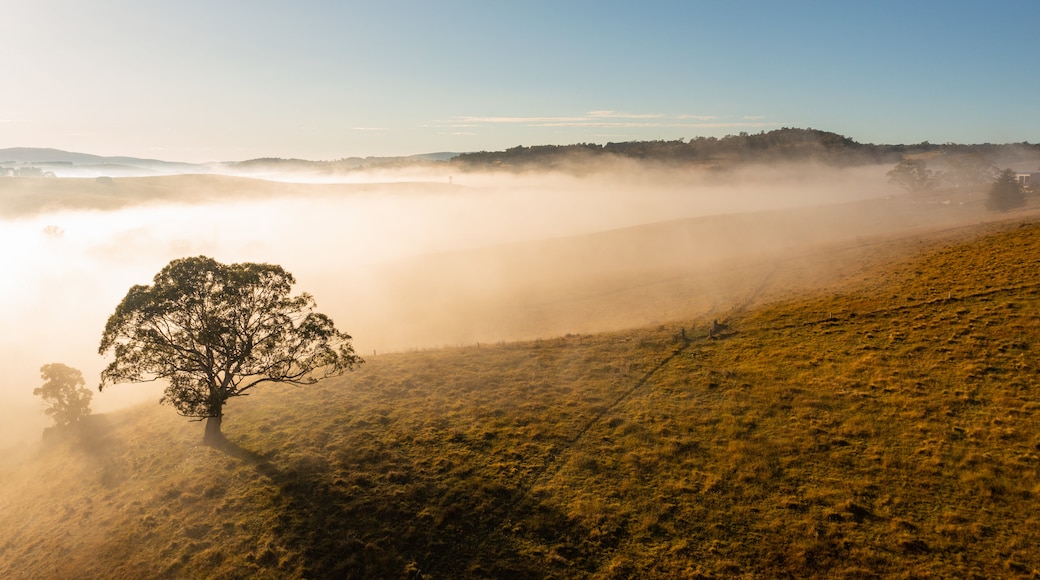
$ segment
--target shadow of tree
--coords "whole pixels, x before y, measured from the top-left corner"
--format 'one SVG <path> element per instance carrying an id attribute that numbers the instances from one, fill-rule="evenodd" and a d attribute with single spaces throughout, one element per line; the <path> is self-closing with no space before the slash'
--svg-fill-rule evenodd
<path id="1" fill-rule="evenodd" d="M 278 486 L 278 515 L 274 530 L 287 552 L 303 560 L 295 563 L 305 578 L 564 578 L 589 575 L 597 566 L 591 559 L 574 548 L 588 535 L 560 511 L 521 489 L 475 477 L 442 479 L 389 473 L 395 485 L 377 485 L 368 474 L 346 474 L 330 467 L 327 461 L 311 456 L 274 460 L 224 440 L 213 446 L 256 467 L 258 473 L 268 477 Z M 279 566 L 274 555 L 259 554 L 256 563 L 260 568 Z"/>
<path id="2" fill-rule="evenodd" d="M 42 438 L 45 443 L 50 445 L 65 443 L 92 453 L 103 452 L 110 442 L 108 437 L 113 429 L 109 418 L 103 414 L 91 414 L 70 425 L 64 426 L 49 426 L 43 430 Z"/>
<path id="3" fill-rule="evenodd" d="M 48 447 L 70 451 L 86 456 L 96 465 L 98 481 L 103 487 L 109 488 L 117 486 L 128 477 L 128 472 L 121 458 L 128 447 L 117 437 L 113 436 L 115 428 L 105 414 L 92 414 L 71 425 L 63 427 L 52 426 L 45 429 L 42 436 L 44 442 Z"/>

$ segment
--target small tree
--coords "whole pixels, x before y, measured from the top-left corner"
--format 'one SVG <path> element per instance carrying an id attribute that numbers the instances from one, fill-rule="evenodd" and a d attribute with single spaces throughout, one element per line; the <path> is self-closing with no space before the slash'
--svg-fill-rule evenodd
<path id="1" fill-rule="evenodd" d="M 212 445 L 223 440 L 221 429 L 223 407 L 229 398 L 243 395 L 264 382 L 308 384 L 351 369 L 364 361 L 353 353 L 350 336 L 337 330 L 329 317 L 314 311 L 315 303 L 310 295 L 289 296 L 294 277 L 278 265 L 247 263 L 225 265 L 205 256 L 173 260 L 154 277 L 152 286 L 134 285 L 108 321 L 99 346 L 100 355 L 112 350 L 115 358 L 102 373 L 99 391 L 109 384 L 167 379 L 169 383 L 161 402 L 173 405 L 181 415 L 207 421 L 204 440 Z"/>
<path id="2" fill-rule="evenodd" d="M 888 172 L 889 182 L 897 184 L 905 188 L 909 191 L 922 191 L 930 189 L 934 187 L 937 181 L 933 172 L 927 168 L 926 162 L 922 160 L 912 159 L 906 159 L 897 164 L 893 169 Z"/>
<path id="3" fill-rule="evenodd" d="M 44 412 L 52 418 L 58 428 L 65 429 L 77 424 L 90 414 L 90 402 L 92 398 L 92 392 L 85 387 L 85 381 L 81 372 L 76 369 L 60 363 L 45 364 L 40 368 L 41 378 L 46 381 L 43 385 L 34 389 L 33 394 L 41 397 L 47 406 Z"/>
<path id="4" fill-rule="evenodd" d="M 1004 211 L 1023 206 L 1025 202 L 1025 197 L 1022 185 L 1018 180 L 1016 173 L 1013 169 L 1004 169 L 998 176 L 991 186 L 986 204 L 988 209 L 996 211 Z"/>

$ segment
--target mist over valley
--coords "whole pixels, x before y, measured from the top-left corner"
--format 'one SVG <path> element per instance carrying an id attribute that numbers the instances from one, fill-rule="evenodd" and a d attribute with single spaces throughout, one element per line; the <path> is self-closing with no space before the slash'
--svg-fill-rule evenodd
<path id="1" fill-rule="evenodd" d="M 943 575 L 1027 570 L 1037 566 L 1033 520 L 1014 521 L 1039 493 L 1027 475 L 1036 456 L 1035 398 L 1036 288 L 1031 276 L 1040 210 L 1034 192 L 1012 209 L 992 207 L 991 168 L 1013 167 L 1026 177 L 1040 162 L 1035 146 L 994 146 L 972 179 L 952 181 L 964 150 L 909 147 L 893 160 L 873 150 L 864 156 L 725 156 L 710 163 L 579 155 L 570 150 L 488 152 L 461 163 L 442 160 L 336 171 L 286 171 L 300 163 L 254 163 L 251 177 L 239 172 L 87 177 L 0 176 L 0 243 L 11 250 L 0 255 L 0 366 L 0 572 L 15 577 L 269 576 L 274 577 L 658 577 L 751 575 L 899 573 L 910 559 L 916 572 Z M 196 256 L 281 265 L 351 339 L 366 363 L 352 372 L 305 387 L 269 385 L 227 405 L 225 445 L 202 445 L 202 426 L 159 404 L 165 383 L 117 384 L 95 391 L 107 358 L 96 353 L 107 320 L 130 286 L 145 285 L 172 260 Z M 61 362 L 81 371 L 94 396 L 78 436 L 59 437 L 34 393 L 42 365 Z M 942 499 L 943 512 L 922 507 Z"/>
<path id="2" fill-rule="evenodd" d="M 39 365 L 60 360 L 95 377 L 104 362 L 94 352 L 104 321 L 130 285 L 144 283 L 169 260 L 205 254 L 226 262 L 280 263 L 297 277 L 299 289 L 315 294 L 319 307 L 348 329 L 361 353 L 538 338 L 631 327 L 722 307 L 743 289 L 715 290 L 716 270 L 737 268 L 804 247 L 916 224 L 896 218 L 854 220 L 858 205 L 881 200 L 901 193 L 885 181 L 886 166 L 831 167 L 814 163 L 748 166 L 722 173 L 684 167 L 663 168 L 624 162 L 603 164 L 596 171 L 455 171 L 453 166 L 353 173 L 349 183 L 290 182 L 211 174 L 134 177 L 0 179 L 0 213 L 4 246 L 19 249 L 4 255 L 3 327 L 20 329 L 4 336 L 3 362 L 11 366 L 1 393 L 15 411 L 4 424 L 9 436 L 31 441 L 46 419 L 27 412 L 35 404 L 30 390 Z M 156 385 L 139 385 L 98 396 L 95 406 L 102 411 L 158 397 Z M 951 212 L 923 213 L 923 222 L 949 220 Z M 642 290 L 664 294 L 650 299 Z"/>

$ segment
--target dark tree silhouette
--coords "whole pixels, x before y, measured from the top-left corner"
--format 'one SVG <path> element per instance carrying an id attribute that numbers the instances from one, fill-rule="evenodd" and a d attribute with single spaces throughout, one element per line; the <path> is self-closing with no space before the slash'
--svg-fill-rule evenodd
<path id="1" fill-rule="evenodd" d="M 1021 183 L 1017 179 L 1016 172 L 1011 169 L 1004 169 L 998 176 L 991 186 L 986 204 L 988 209 L 996 211 L 1004 211 L 1023 206 L 1025 202 L 1025 197 Z"/>
<path id="2" fill-rule="evenodd" d="M 34 389 L 33 394 L 41 397 L 47 406 L 45 413 L 51 416 L 58 428 L 64 429 L 77 424 L 91 413 L 90 402 L 92 398 L 92 392 L 85 387 L 85 381 L 81 372 L 76 369 L 60 363 L 45 364 L 40 368 L 41 378 L 46 381 L 43 385 Z"/>
<path id="3" fill-rule="evenodd" d="M 100 343 L 99 354 L 114 351 L 114 359 L 102 373 L 99 390 L 112 383 L 169 380 L 162 402 L 172 404 L 181 415 L 207 421 L 204 441 L 211 444 L 222 442 L 221 425 L 224 405 L 230 397 L 241 396 L 263 382 L 306 384 L 352 369 L 364 361 L 353 352 L 350 336 L 337 330 L 329 317 L 314 311 L 315 303 L 310 295 L 289 296 L 295 278 L 278 265 L 247 263 L 225 265 L 205 256 L 174 260 L 159 272 L 150 286 L 137 285 L 131 288 L 107 323 Z"/>

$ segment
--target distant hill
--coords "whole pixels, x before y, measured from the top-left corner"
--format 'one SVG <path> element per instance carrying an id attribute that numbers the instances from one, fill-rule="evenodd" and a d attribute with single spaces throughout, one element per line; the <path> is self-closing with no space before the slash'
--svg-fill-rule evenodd
<path id="1" fill-rule="evenodd" d="M 374 168 L 399 168 L 441 163 L 455 157 L 458 153 L 442 152 L 393 157 L 352 157 L 330 161 L 316 161 L 300 159 L 260 158 L 241 161 L 202 163 L 186 163 L 122 156 L 103 156 L 59 150 L 50 148 L 17 148 L 0 149 L 0 168 L 6 166 L 33 166 L 54 174 L 58 177 L 135 177 L 193 173 L 247 174 L 278 173 L 282 174 L 305 173 L 335 173 Z"/>
<path id="2" fill-rule="evenodd" d="M 315 161 L 291 158 L 260 158 L 221 164 L 231 171 L 247 173 L 336 173 L 367 169 L 381 169 L 410 167 L 442 163 L 455 157 L 458 153 L 444 152 L 422 154 L 407 156 L 375 157 L 351 157 L 329 161 Z"/>
<path id="3" fill-rule="evenodd" d="M 101 156 L 71 152 L 48 148 L 29 148 L 19 147 L 13 148 L 0 149 L 0 163 L 55 163 L 101 163 L 106 162 L 106 158 Z"/>
<path id="4" fill-rule="evenodd" d="M 517 170 L 554 168 L 579 169 L 600 162 L 623 159 L 645 162 L 724 168 L 740 164 L 812 161 L 835 166 L 846 166 L 897 163 L 907 156 L 931 153 L 948 153 L 977 155 L 992 160 L 1040 154 L 1040 146 L 1027 143 L 999 145 L 960 145 L 954 144 L 936 145 L 925 142 L 913 145 L 886 145 L 864 144 L 836 133 L 812 129 L 783 128 L 777 130 L 755 134 L 742 133 L 723 137 L 698 137 L 690 140 L 621 142 L 602 145 L 590 143 L 567 145 L 519 146 L 502 151 L 463 153 L 451 159 L 450 163 L 464 169 L 491 168 Z"/>
<path id="5" fill-rule="evenodd" d="M 102 156 L 45 148 L 9 148 L 0 150 L 0 166 L 17 164 L 37 166 L 53 173 L 58 177 L 67 177 L 136 176 L 211 172 L 206 165 L 186 163 L 122 156 Z"/>

